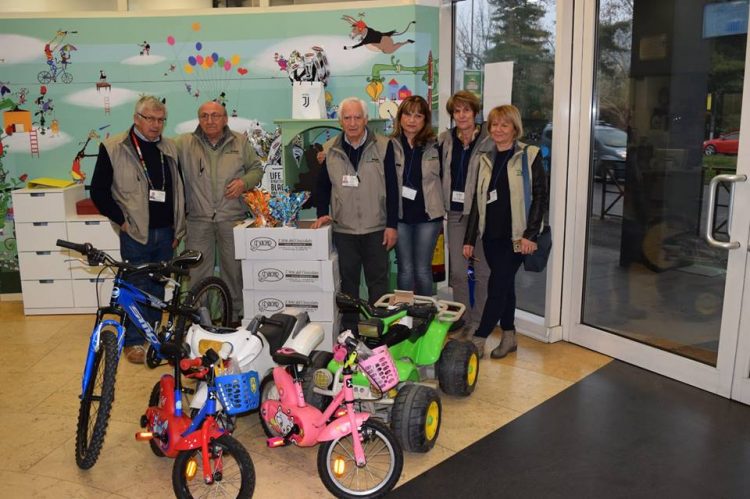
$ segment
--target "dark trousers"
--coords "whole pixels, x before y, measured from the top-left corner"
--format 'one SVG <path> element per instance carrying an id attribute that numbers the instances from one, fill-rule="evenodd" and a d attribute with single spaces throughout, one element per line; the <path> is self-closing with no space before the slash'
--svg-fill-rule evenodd
<path id="1" fill-rule="evenodd" d="M 480 324 L 474 336 L 487 338 L 499 321 L 502 330 L 514 330 L 515 311 L 516 305 L 515 282 L 515 276 L 523 260 L 523 255 L 514 252 L 511 239 L 482 239 L 485 256 L 490 269 L 490 275 L 488 280 L 487 297 Z"/>
<path id="2" fill-rule="evenodd" d="M 143 245 L 133 239 L 126 233 L 120 231 L 120 244 L 121 256 L 123 260 L 135 265 L 140 264 L 171 260 L 174 251 L 172 245 L 174 237 L 174 232 L 172 228 L 159 228 L 157 229 L 149 229 L 147 244 Z M 164 285 L 155 281 L 144 274 L 140 274 L 128 279 L 129 283 L 145 292 L 162 299 L 164 298 Z M 143 345 L 144 338 L 138 327 L 126 318 L 126 330 L 124 342 L 124 346 Z M 153 326 L 161 317 L 161 312 L 143 305 L 142 311 L 144 318 Z"/>
<path id="3" fill-rule="evenodd" d="M 339 255 L 339 267 L 341 279 L 341 291 L 355 297 L 359 298 L 360 276 L 363 269 L 368 290 L 368 302 L 373 303 L 388 292 L 388 253 L 383 245 L 384 229 L 368 234 L 356 235 L 333 232 L 333 241 Z M 356 326 L 357 319 L 356 315 L 344 314 L 343 324 L 347 329 Z"/>

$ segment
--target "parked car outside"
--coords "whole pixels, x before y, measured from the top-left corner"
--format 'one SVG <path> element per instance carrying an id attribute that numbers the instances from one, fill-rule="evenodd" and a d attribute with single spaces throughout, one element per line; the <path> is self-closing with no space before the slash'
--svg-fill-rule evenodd
<path id="1" fill-rule="evenodd" d="M 592 157 L 592 161 L 594 165 L 594 173 L 596 177 L 603 177 L 604 173 L 603 168 L 605 164 L 611 167 L 618 180 L 624 179 L 625 163 L 627 148 L 627 133 L 624 131 L 608 123 L 600 122 L 594 126 L 594 144 Z M 541 145 L 546 146 L 551 150 L 552 136 L 552 125 L 547 123 L 542 132 Z"/>
<path id="2" fill-rule="evenodd" d="M 707 140 L 703 142 L 703 151 L 705 155 L 710 156 L 716 154 L 728 154 L 735 155 L 738 153 L 739 135 L 739 130 L 723 134 L 722 134 L 717 138 Z"/>

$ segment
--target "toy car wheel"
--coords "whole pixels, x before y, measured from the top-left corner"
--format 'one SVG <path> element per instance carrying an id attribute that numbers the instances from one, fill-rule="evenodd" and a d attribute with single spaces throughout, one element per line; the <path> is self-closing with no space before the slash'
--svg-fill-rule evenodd
<path id="1" fill-rule="evenodd" d="M 479 359 L 477 347 L 473 343 L 451 340 L 444 347 L 439 360 L 437 368 L 439 385 L 443 392 L 450 395 L 467 396 L 474 391 L 478 377 L 479 367 Z"/>
<path id="2" fill-rule="evenodd" d="M 391 428 L 399 440 L 404 450 L 411 452 L 428 452 L 434 445 L 439 434 L 441 422 L 442 410 L 440 398 L 437 391 L 427 386 L 407 383 L 401 387 L 394 402 L 391 414 Z"/>
<path id="3" fill-rule="evenodd" d="M 307 404 L 315 407 L 321 411 L 325 409 L 330 402 L 330 397 L 314 392 L 315 381 L 314 377 L 315 373 L 318 369 L 326 368 L 332 357 L 332 353 L 324 351 L 313 351 L 310 355 L 310 365 L 306 368 L 302 374 L 302 383 L 304 397 Z"/>

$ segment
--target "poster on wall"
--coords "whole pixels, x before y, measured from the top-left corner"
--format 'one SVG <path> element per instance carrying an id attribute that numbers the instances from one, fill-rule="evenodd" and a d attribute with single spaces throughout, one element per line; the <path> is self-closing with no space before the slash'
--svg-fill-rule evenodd
<path id="1" fill-rule="evenodd" d="M 473 70 L 465 69 L 463 73 L 463 89 L 472 93 L 482 100 L 483 82 L 483 72 L 480 70 Z"/>
<path id="2" fill-rule="evenodd" d="M 483 94 L 484 98 L 483 105 L 483 109 L 484 119 L 486 120 L 490 111 L 495 107 L 500 105 L 511 104 L 513 77 L 513 61 L 484 64 L 484 77 Z"/>

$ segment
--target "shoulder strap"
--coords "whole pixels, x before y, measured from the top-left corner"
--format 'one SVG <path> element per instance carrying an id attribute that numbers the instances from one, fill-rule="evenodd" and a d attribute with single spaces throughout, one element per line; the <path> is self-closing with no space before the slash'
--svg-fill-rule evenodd
<path id="1" fill-rule="evenodd" d="M 529 145 L 525 145 L 522 155 L 522 172 L 524 195 L 525 208 L 528 215 L 530 207 L 532 194 L 531 191 L 531 173 L 529 169 L 527 152 Z"/>

